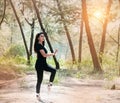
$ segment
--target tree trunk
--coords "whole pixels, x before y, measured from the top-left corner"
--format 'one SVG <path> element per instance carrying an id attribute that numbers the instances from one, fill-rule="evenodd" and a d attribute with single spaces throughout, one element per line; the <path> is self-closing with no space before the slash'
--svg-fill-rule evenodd
<path id="1" fill-rule="evenodd" d="M 2 18 L 0 22 L 0 27 L 3 21 L 5 16 L 6 6 L 6 0 L 4 0 L 4 7 L 3 14 Z"/>
<path id="2" fill-rule="evenodd" d="M 81 14 L 81 19 L 80 30 L 80 34 L 79 43 L 79 47 L 78 58 L 78 62 L 81 63 L 81 59 L 82 51 L 82 44 L 83 32 L 83 11 Z"/>
<path id="3" fill-rule="evenodd" d="M 118 35 L 118 45 L 116 57 L 116 62 L 118 62 L 119 56 L 119 51 L 120 45 L 119 47 L 120 41 L 120 26 L 119 24 Z"/>
<path id="4" fill-rule="evenodd" d="M 99 71 L 102 72 L 102 70 L 99 62 L 98 59 L 96 51 L 94 45 L 91 32 L 90 30 L 88 18 L 87 11 L 86 0 L 82 0 L 82 5 L 83 15 L 83 19 L 85 23 L 85 27 L 87 35 L 89 47 L 90 48 L 90 52 L 91 54 L 94 67 L 94 71 L 97 72 Z"/>
<path id="5" fill-rule="evenodd" d="M 32 50 L 33 44 L 34 32 L 35 20 L 34 18 L 31 25 L 31 32 L 30 45 L 30 53 L 29 51 L 30 55 L 31 57 L 32 55 Z"/>
<path id="6" fill-rule="evenodd" d="M 112 2 L 112 0 L 109 0 L 109 1 L 106 12 L 106 17 L 103 25 L 103 29 L 101 42 L 99 54 L 100 63 L 102 64 L 102 56 L 104 52 L 105 45 L 106 33 L 107 26 L 108 22 L 109 14 Z"/>
<path id="7" fill-rule="evenodd" d="M 30 42 L 29 55 L 32 56 L 32 50 L 33 44 L 34 32 L 35 20 L 35 18 L 32 18 L 32 22 L 31 24 L 27 18 L 26 17 L 25 20 L 28 24 L 29 26 L 30 24 L 31 29 L 31 33 Z M 25 18 L 24 14 L 24 4 L 22 2 L 23 8 L 20 10 L 22 14 Z"/>
<path id="8" fill-rule="evenodd" d="M 69 44 L 71 52 L 72 58 L 73 63 L 76 61 L 75 56 L 73 45 L 71 39 L 70 34 L 68 30 L 67 26 L 65 22 L 64 16 L 62 12 L 62 9 L 60 5 L 59 0 L 55 0 L 57 1 L 58 10 L 59 9 L 62 22 L 66 33 Z"/>
<path id="9" fill-rule="evenodd" d="M 14 12 L 16 18 L 20 28 L 23 40 L 25 47 L 25 48 L 27 55 L 27 60 L 29 61 L 27 61 L 29 65 L 30 61 L 30 58 L 28 49 L 27 45 L 24 34 L 20 21 L 14 6 L 12 2 L 12 0 L 9 0 L 12 8 Z"/>
<path id="10" fill-rule="evenodd" d="M 54 51 L 53 50 L 50 42 L 47 34 L 43 26 L 41 18 L 39 14 L 39 11 L 36 5 L 36 4 L 35 0 L 32 0 L 34 6 L 37 16 L 39 23 L 40 26 L 42 31 L 43 31 L 47 42 L 51 52 L 53 53 Z M 56 66 L 56 69 L 59 69 L 60 67 L 60 66 L 55 56 L 53 56 L 53 58 L 55 62 Z"/>
<path id="11" fill-rule="evenodd" d="M 81 19 L 80 31 L 79 44 L 78 59 L 78 69 L 81 69 L 81 65 L 80 65 L 82 58 L 82 44 L 83 32 L 83 20 Z"/>
<path id="12" fill-rule="evenodd" d="M 119 24 L 118 35 L 118 45 L 116 57 L 116 62 L 118 62 L 118 74 L 120 77 L 120 65 L 119 56 L 120 44 L 120 26 Z"/>

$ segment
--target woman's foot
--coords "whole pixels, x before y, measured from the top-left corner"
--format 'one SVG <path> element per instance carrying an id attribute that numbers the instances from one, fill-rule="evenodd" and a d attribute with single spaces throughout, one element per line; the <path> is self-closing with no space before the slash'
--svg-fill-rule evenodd
<path id="1" fill-rule="evenodd" d="M 48 91 L 50 91 L 52 86 L 52 82 L 51 81 L 48 85 Z"/>
<path id="2" fill-rule="evenodd" d="M 37 93 L 36 97 L 39 102 L 43 102 L 42 101 L 39 95 Z"/>
<path id="3" fill-rule="evenodd" d="M 38 101 L 38 102 L 43 103 L 45 103 L 43 100 L 42 101 L 39 94 L 37 94 L 36 97 Z"/>

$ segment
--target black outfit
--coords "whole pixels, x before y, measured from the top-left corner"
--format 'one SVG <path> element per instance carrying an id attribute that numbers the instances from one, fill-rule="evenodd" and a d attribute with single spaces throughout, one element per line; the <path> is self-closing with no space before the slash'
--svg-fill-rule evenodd
<path id="1" fill-rule="evenodd" d="M 47 53 L 47 52 L 46 48 L 42 45 L 38 43 L 36 46 L 37 58 L 35 66 L 37 73 L 37 80 L 36 89 L 36 93 L 39 93 L 40 92 L 40 88 L 43 78 L 43 72 L 44 70 L 50 72 L 51 72 L 50 78 L 49 82 L 53 82 L 54 81 L 55 73 L 56 75 L 56 70 L 47 64 L 46 59 L 46 57 L 43 57 L 40 52 L 41 49 L 44 50 L 45 53 Z"/>

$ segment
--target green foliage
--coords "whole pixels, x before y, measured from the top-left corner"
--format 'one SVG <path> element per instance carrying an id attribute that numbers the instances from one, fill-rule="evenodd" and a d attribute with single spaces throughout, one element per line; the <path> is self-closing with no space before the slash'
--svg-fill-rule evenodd
<path id="1" fill-rule="evenodd" d="M 76 78 L 80 78 L 83 79 L 88 77 L 88 76 L 87 72 L 84 72 L 81 70 L 79 71 L 74 75 Z"/>
<path id="2" fill-rule="evenodd" d="M 102 67 L 103 73 L 95 72 L 92 71 L 94 70 L 92 60 L 88 59 L 90 58 L 82 60 L 82 62 L 81 63 L 75 62 L 74 64 L 70 61 L 65 62 L 64 60 L 60 60 L 62 61 L 62 68 L 66 69 L 65 70 L 63 70 L 63 74 L 61 70 L 62 76 L 71 76 L 84 79 L 85 78 L 98 79 L 102 79 L 113 80 L 117 77 L 119 76 L 119 63 L 116 63 L 114 59 L 113 60 L 111 56 L 107 56 L 103 55 L 103 60 L 102 64 L 103 63 Z"/>
<path id="3" fill-rule="evenodd" d="M 88 69 L 93 68 L 93 65 L 92 60 L 87 59 L 87 60 L 82 61 L 81 63 L 81 67 L 84 68 L 90 68 Z"/>
<path id="4" fill-rule="evenodd" d="M 34 65 L 36 61 L 36 57 L 30 56 L 30 66 L 33 66 Z"/>
<path id="5" fill-rule="evenodd" d="M 71 61 L 65 61 L 61 60 L 60 64 L 62 64 L 62 67 L 68 69 L 75 69 L 88 68 L 92 69 L 93 67 L 92 60 L 88 59 L 84 59 L 84 61 L 83 59 L 81 63 L 75 61 L 74 63 Z"/>
<path id="6" fill-rule="evenodd" d="M 26 65 L 26 59 L 25 58 L 20 56 L 17 56 L 13 58 L 11 56 L 10 58 L 2 57 L 0 59 L 0 71 L 3 72 L 5 71 L 5 73 L 13 75 L 15 77 L 19 77 L 20 75 L 20 77 L 26 74 L 27 72 L 32 71 L 33 71 L 33 68 L 35 67 Z M 7 78 L 9 78 L 8 76 Z"/>
<path id="7" fill-rule="evenodd" d="M 27 60 L 26 59 L 26 58 L 20 56 L 16 56 L 14 60 L 15 63 L 20 64 L 25 64 Z"/>
<path id="8" fill-rule="evenodd" d="M 8 49 L 4 56 L 7 57 L 11 57 L 24 56 L 25 54 L 25 50 L 23 46 L 24 45 L 17 44 L 15 45 L 11 45 L 9 49 L 8 47 Z"/>
<path id="9" fill-rule="evenodd" d="M 53 59 L 54 58 L 48 58 L 47 61 L 47 63 L 54 67 L 55 67 L 55 63 Z"/>
<path id="10" fill-rule="evenodd" d="M 57 84 L 61 81 L 61 75 L 60 77 L 59 72 L 57 72 L 55 78 L 54 83 Z"/>
<path id="11" fill-rule="evenodd" d="M 113 80 L 115 77 L 119 75 L 119 66 L 117 65 L 119 65 L 115 60 L 113 57 L 105 55 L 103 55 L 103 60 L 102 65 L 103 63 L 102 67 L 104 72 L 104 78 L 109 80 Z"/>
<path id="12" fill-rule="evenodd" d="M 71 61 L 62 61 L 63 65 L 63 68 L 68 69 L 76 69 L 77 67 L 77 63 L 75 61 L 74 63 Z"/>
<path id="13" fill-rule="evenodd" d="M 1 57 L 0 60 L 0 64 L 4 64 L 9 65 L 13 64 L 14 65 L 22 64 L 26 64 L 27 61 L 25 57 L 17 56 L 16 57 L 12 58 L 14 57 Z"/>

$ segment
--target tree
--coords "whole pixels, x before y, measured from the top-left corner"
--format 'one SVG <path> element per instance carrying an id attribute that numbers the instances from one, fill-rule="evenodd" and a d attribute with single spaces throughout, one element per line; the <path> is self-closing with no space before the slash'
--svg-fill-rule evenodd
<path id="1" fill-rule="evenodd" d="M 81 61 L 82 49 L 82 43 L 83 31 L 83 10 L 81 13 L 81 18 L 80 31 L 80 35 L 79 42 L 79 46 L 78 59 L 79 64 Z"/>
<path id="2" fill-rule="evenodd" d="M 117 59 L 119 59 L 119 55 L 120 45 L 120 26 L 119 24 L 118 35 L 118 44 L 117 42 L 118 45 L 116 57 L 116 62 L 120 61 Z"/>
<path id="3" fill-rule="evenodd" d="M 73 63 L 76 61 L 75 56 L 73 45 L 71 39 L 69 31 L 65 22 L 64 14 L 63 14 L 61 5 L 60 4 L 59 0 L 56 0 L 59 12 L 60 12 L 60 16 L 64 27 L 65 33 L 66 31 L 66 34 L 69 44 L 71 52 L 72 58 Z"/>
<path id="4" fill-rule="evenodd" d="M 26 16 L 25 18 L 25 13 L 24 12 L 25 8 L 25 4 L 26 4 L 26 5 L 29 9 L 33 8 L 29 5 L 31 7 L 28 7 L 26 3 L 24 2 L 26 1 L 20 3 L 21 5 L 21 9 L 20 10 L 25 19 L 25 20 L 31 28 L 31 32 L 30 43 L 29 51 L 29 55 L 32 56 L 32 50 L 33 44 L 34 34 L 35 20 L 36 20 L 35 16 L 33 16 L 31 21 L 31 23 L 27 18 Z M 33 10 L 29 11 L 33 14 L 31 15 L 34 15 L 33 11 L 32 13 Z"/>
<path id="5" fill-rule="evenodd" d="M 86 0 L 82 0 L 82 6 L 83 14 L 83 18 L 85 25 L 86 32 L 88 40 L 89 48 L 90 48 L 90 52 L 91 54 L 94 67 L 94 71 L 98 72 L 97 71 L 103 72 L 102 71 L 101 66 L 98 59 L 96 51 L 94 45 L 91 32 L 90 30 L 88 16 L 87 11 Z"/>
<path id="6" fill-rule="evenodd" d="M 44 32 L 45 36 L 47 42 L 51 52 L 53 52 L 53 49 L 48 37 L 48 36 L 43 26 L 41 18 L 39 14 L 39 11 L 36 5 L 36 4 L 35 0 L 32 0 L 34 6 L 37 16 L 39 23 L 40 26 L 42 31 Z M 56 69 L 59 69 L 60 67 L 58 62 L 55 56 L 53 56 L 56 66 Z"/>
<path id="7" fill-rule="evenodd" d="M 111 9 L 112 0 L 109 0 L 107 7 L 106 13 L 106 17 L 103 25 L 103 29 L 101 42 L 99 54 L 100 63 L 102 63 L 102 56 L 104 52 L 105 44 L 106 34 L 107 26 L 109 17 L 110 7 Z"/>
<path id="8" fill-rule="evenodd" d="M 14 13 L 17 20 L 18 24 L 19 25 L 22 36 L 25 47 L 27 55 L 28 65 L 30 62 L 30 58 L 28 49 L 26 41 L 22 27 L 18 16 L 15 8 L 12 2 L 12 0 L 9 0 Z"/>

